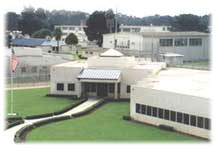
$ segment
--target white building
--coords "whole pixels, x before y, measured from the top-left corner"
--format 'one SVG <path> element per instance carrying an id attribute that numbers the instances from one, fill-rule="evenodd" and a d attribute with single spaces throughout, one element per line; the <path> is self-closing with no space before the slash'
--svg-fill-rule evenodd
<path id="1" fill-rule="evenodd" d="M 170 28 L 170 26 L 152 26 L 154 25 L 148 26 L 134 26 L 120 25 L 120 32 L 133 32 L 137 33 L 144 32 L 168 32 Z"/>
<path id="2" fill-rule="evenodd" d="M 149 75 L 153 75 L 160 71 L 162 68 L 166 68 L 164 63 L 149 63 L 137 61 L 134 57 L 123 56 L 123 54 L 113 49 L 110 49 L 98 56 L 89 57 L 87 61 L 76 61 L 62 64 L 58 65 L 52 66 L 51 71 L 51 94 L 62 95 L 72 95 L 76 97 L 86 96 L 89 97 L 93 97 L 116 98 L 114 99 L 123 98 L 130 98 L 130 86 L 137 83 L 137 82 L 142 80 Z"/>
<path id="3" fill-rule="evenodd" d="M 71 33 L 74 33 L 77 37 L 79 42 L 77 43 L 80 45 L 84 47 L 86 47 L 88 42 L 88 40 L 86 34 L 84 30 L 87 26 L 83 25 L 56 25 L 55 28 L 60 28 L 63 34 L 62 36 L 62 40 L 65 41 L 66 37 Z"/>
<path id="4" fill-rule="evenodd" d="M 105 48 L 114 48 L 118 50 L 119 50 L 125 54 L 138 56 L 151 58 L 153 55 L 153 59 L 159 59 L 160 54 L 170 53 L 174 53 L 184 55 L 184 61 L 204 60 L 208 60 L 210 57 L 209 58 L 210 42 L 210 37 L 208 33 L 194 32 L 147 32 L 137 33 L 119 32 L 121 33 L 117 33 L 105 34 L 103 36 L 103 43 L 102 47 Z"/>
<path id="5" fill-rule="evenodd" d="M 188 134 L 208 139 L 210 139 L 210 124 L 211 119 L 210 112 L 211 104 L 209 88 L 210 84 L 210 71 L 205 71 L 186 69 L 171 68 L 166 70 L 161 71 L 157 77 L 158 78 L 149 78 L 144 81 L 140 82 L 136 85 L 132 85 L 131 92 L 130 110 L 130 114 L 133 120 L 150 124 L 157 126 L 163 125 L 173 127 L 177 131 Z"/>

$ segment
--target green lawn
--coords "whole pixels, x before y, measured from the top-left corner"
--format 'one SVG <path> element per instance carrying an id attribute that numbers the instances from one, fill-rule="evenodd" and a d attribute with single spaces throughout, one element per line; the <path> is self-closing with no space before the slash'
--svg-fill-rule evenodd
<path id="1" fill-rule="evenodd" d="M 196 138 L 174 132 L 170 132 L 166 131 L 153 127 L 142 124 L 122 120 L 122 115 L 129 115 L 129 103 L 124 102 L 122 103 L 109 103 L 100 108 L 96 111 L 88 115 L 78 118 L 73 119 L 51 124 L 37 128 L 28 134 L 27 139 L 28 142 L 32 141 L 36 142 L 45 141 L 78 141 L 76 142 L 85 141 L 104 141 L 108 142 L 117 141 L 117 142 L 124 141 L 126 142 L 131 141 L 191 141 L 202 141 Z"/>
<path id="2" fill-rule="evenodd" d="M 47 97 L 46 94 L 48 94 L 50 88 L 40 88 L 36 89 L 32 89 L 18 90 L 14 90 L 14 111 L 16 114 L 17 112 L 19 116 L 27 116 L 31 115 L 42 114 L 52 112 L 63 109 L 65 107 L 77 102 L 77 100 L 71 100 L 63 98 Z M 6 91 L 6 99 L 7 109 L 6 113 L 9 112 L 10 112 L 10 104 L 11 100 L 10 96 L 11 96 L 10 90 Z"/>

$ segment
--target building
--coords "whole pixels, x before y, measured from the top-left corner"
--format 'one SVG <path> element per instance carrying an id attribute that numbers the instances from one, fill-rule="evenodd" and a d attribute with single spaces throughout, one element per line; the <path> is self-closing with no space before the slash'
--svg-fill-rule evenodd
<path id="1" fill-rule="evenodd" d="M 130 88 L 132 84 L 135 84 L 139 81 L 143 80 L 147 76 L 156 74 L 163 68 L 165 68 L 165 63 L 151 62 L 148 63 L 144 62 L 138 61 L 133 57 L 124 56 L 123 54 L 113 49 L 110 49 L 103 53 L 98 56 L 94 56 L 90 57 L 87 61 L 78 61 L 70 62 L 52 66 L 51 71 L 51 88 L 50 93 L 56 95 L 71 95 L 75 97 L 86 97 L 113 98 L 117 99 L 124 98 L 130 98 Z"/>
<path id="2" fill-rule="evenodd" d="M 160 53 L 161 54 L 170 53 L 174 53 L 184 55 L 183 59 L 185 61 L 208 60 L 209 60 L 210 40 L 210 36 L 208 33 L 196 32 L 144 32 L 138 33 L 124 32 L 120 32 L 115 34 L 116 33 L 104 34 L 103 37 L 103 43 L 102 47 L 107 49 L 108 48 L 114 48 L 121 51 L 122 52 L 126 55 L 131 55 L 152 58 L 155 60 L 159 60 Z"/>
<path id="3" fill-rule="evenodd" d="M 52 53 L 50 52 L 56 53 L 57 51 L 57 46 L 58 48 L 57 44 L 58 44 L 56 40 L 45 39 L 33 38 L 16 38 L 12 40 L 11 45 L 13 47 L 22 47 L 39 48 L 43 48 L 41 49 L 45 52 L 47 52 Z M 69 52 L 71 50 L 68 45 L 66 45 L 64 41 L 59 41 L 59 53 Z"/>
<path id="4" fill-rule="evenodd" d="M 210 72 L 206 71 L 186 69 L 173 68 L 169 68 L 166 70 L 164 70 L 159 73 L 155 79 L 155 77 L 146 79 L 142 81 L 135 85 L 132 85 L 131 92 L 130 111 L 130 115 L 132 119 L 137 121 L 156 126 L 162 126 L 160 125 L 171 127 L 180 132 L 204 138 L 210 139 L 211 121 L 210 111 L 211 105 L 210 93 L 209 89 L 210 85 Z"/>
<path id="5" fill-rule="evenodd" d="M 86 34 L 84 30 L 87 26 L 83 25 L 56 25 L 55 28 L 56 30 L 56 28 L 60 28 L 63 34 L 62 36 L 62 40 L 65 41 L 66 37 L 71 33 L 73 33 L 77 36 L 78 40 L 78 44 L 82 46 L 82 47 L 86 47 L 87 46 L 88 40 Z"/>
<path id="6" fill-rule="evenodd" d="M 40 48 L 19 47 L 18 47 L 17 46 L 14 50 L 16 56 L 19 63 L 16 70 L 13 74 L 14 80 L 14 82 L 21 83 L 30 82 L 30 81 L 34 82 L 45 81 L 49 81 L 50 79 L 50 66 L 58 64 L 68 62 L 73 60 L 72 58 L 67 55 L 54 54 L 46 53 L 42 52 L 42 49 Z M 11 55 L 11 49 L 7 49 L 6 62 L 7 63 L 6 70 L 6 77 L 9 78 L 11 77 L 10 61 Z"/>
<path id="7" fill-rule="evenodd" d="M 169 32 L 170 26 L 156 26 L 150 25 L 152 26 L 134 26 L 120 25 L 120 32 L 132 32 L 136 33 L 145 32 Z"/>

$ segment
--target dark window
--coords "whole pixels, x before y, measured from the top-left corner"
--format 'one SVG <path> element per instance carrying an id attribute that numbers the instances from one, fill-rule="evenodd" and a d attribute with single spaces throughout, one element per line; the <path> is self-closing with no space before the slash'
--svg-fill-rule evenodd
<path id="1" fill-rule="evenodd" d="M 155 117 L 157 117 L 157 108 L 156 107 L 152 107 L 152 115 Z"/>
<path id="2" fill-rule="evenodd" d="M 197 122 L 197 126 L 200 128 L 203 128 L 203 117 L 198 117 L 197 120 L 198 124 Z"/>
<path id="3" fill-rule="evenodd" d="M 130 87 L 131 89 L 130 85 L 127 85 L 127 93 L 130 93 Z"/>
<path id="4" fill-rule="evenodd" d="M 92 83 L 91 87 L 92 85 L 91 89 L 91 92 L 96 92 L 96 83 Z"/>
<path id="5" fill-rule="evenodd" d="M 117 92 L 120 93 L 120 83 L 118 83 Z"/>
<path id="6" fill-rule="evenodd" d="M 158 108 L 160 109 L 158 109 L 159 114 L 159 118 L 163 118 L 163 109 Z"/>
<path id="7" fill-rule="evenodd" d="M 24 67 L 21 68 L 21 73 L 22 73 L 26 72 L 26 68 Z"/>
<path id="8" fill-rule="evenodd" d="M 182 113 L 178 112 L 177 113 L 177 122 L 183 123 L 182 122 Z"/>
<path id="9" fill-rule="evenodd" d="M 64 89 L 64 84 L 62 83 L 57 83 L 57 90 L 59 91 L 63 91 Z"/>
<path id="10" fill-rule="evenodd" d="M 68 91 L 75 91 L 75 84 L 69 83 L 68 86 Z"/>
<path id="11" fill-rule="evenodd" d="M 152 107 L 151 106 L 147 106 L 147 115 L 151 116 L 151 111 Z"/>
<path id="12" fill-rule="evenodd" d="M 140 113 L 140 104 L 136 104 L 136 113 Z"/>
<path id="13" fill-rule="evenodd" d="M 209 129 L 210 131 L 210 119 L 206 118 L 205 119 L 205 126 L 204 127 L 205 129 Z"/>
<path id="14" fill-rule="evenodd" d="M 146 105 L 141 105 L 141 112 L 142 114 L 146 114 Z"/>
<path id="15" fill-rule="evenodd" d="M 164 118 L 167 120 L 169 120 L 169 110 L 165 110 L 164 113 Z"/>
<path id="16" fill-rule="evenodd" d="M 173 46 L 173 39 L 160 39 L 160 46 Z"/>
<path id="17" fill-rule="evenodd" d="M 176 121 L 176 112 L 175 111 L 171 111 L 171 119 L 170 117 L 171 121 Z"/>
<path id="18" fill-rule="evenodd" d="M 189 125 L 189 114 L 184 114 L 184 118 L 183 123 Z"/>
<path id="19" fill-rule="evenodd" d="M 114 93 L 114 84 L 109 84 L 109 91 L 110 93 Z"/>
<path id="20" fill-rule="evenodd" d="M 187 38 L 176 38 L 175 41 L 175 46 L 187 46 Z"/>
<path id="21" fill-rule="evenodd" d="M 191 123 L 189 123 L 193 126 L 196 126 L 196 116 L 192 115 L 191 116 Z"/>
<path id="22" fill-rule="evenodd" d="M 189 43 L 190 46 L 201 46 L 202 44 L 202 39 L 200 38 L 190 38 Z"/>
<path id="23" fill-rule="evenodd" d="M 32 68 L 32 73 L 36 73 L 37 71 L 37 67 L 35 66 L 33 67 Z"/>

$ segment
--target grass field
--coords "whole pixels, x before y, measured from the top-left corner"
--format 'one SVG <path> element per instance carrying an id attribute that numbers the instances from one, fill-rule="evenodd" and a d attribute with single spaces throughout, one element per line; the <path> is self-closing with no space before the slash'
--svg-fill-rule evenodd
<path id="1" fill-rule="evenodd" d="M 122 120 L 122 115 L 129 115 L 129 102 L 124 102 L 122 103 L 109 103 L 105 105 L 89 115 L 74 119 L 64 121 L 47 125 L 33 130 L 27 137 L 27 142 L 36 142 L 47 141 L 45 142 L 54 141 L 73 141 L 80 142 L 87 141 L 85 142 L 91 141 L 96 142 L 94 141 L 103 142 L 117 142 L 124 141 L 126 142 L 133 141 L 137 142 L 142 141 L 184 141 L 182 142 L 189 141 L 201 141 L 201 140 L 190 136 L 184 135 L 178 133 L 161 130 L 157 128 L 142 124 Z"/>
<path id="2" fill-rule="evenodd" d="M 49 92 L 49 88 L 41 88 L 37 89 L 31 89 L 19 90 L 15 90 L 13 91 L 14 99 L 14 111 L 16 114 L 17 112 L 19 116 L 26 116 L 40 114 L 47 113 L 55 111 L 60 110 L 65 107 L 77 102 L 77 100 L 71 100 L 63 98 L 47 97 L 46 96 Z M 10 112 L 10 104 L 11 100 L 10 96 L 11 96 L 10 90 L 6 91 L 6 113 L 9 112 Z"/>

